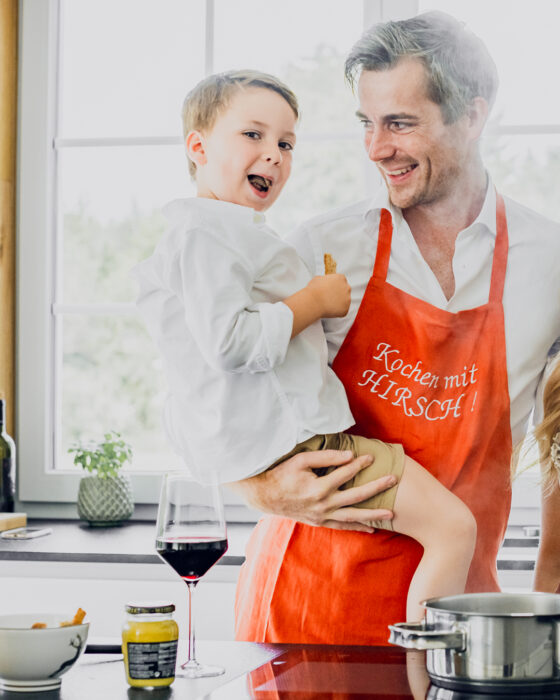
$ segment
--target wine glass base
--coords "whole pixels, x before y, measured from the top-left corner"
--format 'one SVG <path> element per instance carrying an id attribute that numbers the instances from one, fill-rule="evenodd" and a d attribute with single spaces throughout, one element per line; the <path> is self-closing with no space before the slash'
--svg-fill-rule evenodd
<path id="1" fill-rule="evenodd" d="M 198 678 L 218 676 L 225 673 L 225 668 L 218 666 L 198 664 L 195 660 L 194 664 L 192 661 L 183 664 L 176 669 L 176 677 L 183 678 Z"/>

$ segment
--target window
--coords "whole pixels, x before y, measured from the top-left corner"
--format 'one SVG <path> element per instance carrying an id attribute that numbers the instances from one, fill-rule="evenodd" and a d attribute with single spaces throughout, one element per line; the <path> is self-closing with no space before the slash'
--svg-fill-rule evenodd
<path id="1" fill-rule="evenodd" d="M 419 11 L 442 10 L 464 21 L 486 44 L 496 64 L 500 80 L 497 97 L 483 141 L 483 159 L 499 190 L 512 198 L 554 220 L 560 220 L 560 203 L 556 194 L 560 172 L 560 91 L 548 88 L 548 73 L 557 63 L 555 41 L 560 13 L 560 5 L 544 0 L 500 0 L 490 3 L 483 0 L 419 0 Z"/>
<path id="2" fill-rule="evenodd" d="M 464 21 L 486 44 L 496 64 L 500 80 L 496 101 L 482 143 L 483 159 L 497 187 L 502 193 L 556 221 L 560 220 L 560 203 L 557 192 L 560 175 L 560 92 L 548 87 L 549 72 L 557 63 L 554 45 L 560 13 L 560 5 L 543 0 L 501 0 L 489 3 L 484 0 L 419 0 L 418 11 L 443 10 Z M 530 525 L 539 523 L 540 499 L 540 475 L 537 450 L 528 442 L 521 452 L 522 465 L 531 467 L 514 481 L 510 525 Z"/>
<path id="3" fill-rule="evenodd" d="M 155 503 L 158 495 L 158 474 L 178 462 L 165 443 L 159 412 L 165 389 L 158 356 L 134 310 L 135 287 L 128 274 L 131 267 L 151 252 L 164 227 L 160 209 L 168 200 L 193 194 L 183 151 L 179 113 L 183 96 L 205 74 L 230 68 L 253 67 L 278 74 L 295 90 L 301 102 L 302 114 L 293 174 L 281 198 L 266 217 L 279 232 L 288 231 L 301 221 L 335 206 L 355 201 L 371 192 L 377 174 L 363 152 L 354 99 L 343 79 L 343 60 L 364 27 L 382 19 L 406 17 L 428 9 L 442 9 L 464 20 L 486 41 L 498 65 L 502 85 L 484 146 L 488 168 L 503 192 L 553 218 L 560 218 L 560 205 L 554 191 L 560 168 L 560 97 L 536 78 L 556 64 L 554 31 L 560 10 L 547 0 L 472 0 L 468 4 L 457 0 L 275 0 L 259 11 L 247 0 L 21 0 L 18 241 L 18 437 L 21 501 L 75 502 L 79 477 L 66 452 L 73 440 L 98 436 L 108 429 L 118 429 L 134 446 L 133 485 L 138 503 Z"/>
<path id="4" fill-rule="evenodd" d="M 343 58 L 366 25 L 383 16 L 381 0 L 316 0 L 267 3 L 266 12 L 255 13 L 249 0 L 167 0 L 27 0 L 21 3 L 19 204 L 18 217 L 19 248 L 18 425 L 21 501 L 74 501 L 80 475 L 73 466 L 67 448 L 76 440 L 97 437 L 110 428 L 118 430 L 134 447 L 133 484 L 137 502 L 154 503 L 158 494 L 157 474 L 180 463 L 166 444 L 160 417 L 165 388 L 159 357 L 134 309 L 136 288 L 128 273 L 135 263 L 149 255 L 165 227 L 160 209 L 169 200 L 194 194 L 182 146 L 180 110 L 184 94 L 207 73 L 237 67 L 252 67 L 277 74 L 296 91 L 303 112 L 293 175 L 282 197 L 267 217 L 275 228 L 286 232 L 308 217 L 367 195 L 368 184 L 359 126 L 354 118 L 354 99 L 343 78 Z M 396 17 L 414 13 L 416 1 L 392 2 L 391 12 Z"/>

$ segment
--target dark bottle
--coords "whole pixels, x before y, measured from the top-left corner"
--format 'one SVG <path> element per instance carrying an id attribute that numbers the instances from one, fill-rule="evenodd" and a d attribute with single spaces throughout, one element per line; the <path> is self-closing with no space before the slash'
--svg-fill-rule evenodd
<path id="1" fill-rule="evenodd" d="M 15 444 L 12 438 L 6 433 L 5 426 L 5 400 L 0 397 L 0 505 L 0 512 L 14 512 L 15 490 Z"/>

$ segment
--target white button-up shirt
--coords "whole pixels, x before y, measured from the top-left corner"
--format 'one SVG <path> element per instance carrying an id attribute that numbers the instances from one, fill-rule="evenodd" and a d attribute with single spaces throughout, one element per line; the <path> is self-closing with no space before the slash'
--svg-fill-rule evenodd
<path id="1" fill-rule="evenodd" d="M 244 206 L 209 199 L 195 198 L 173 202 L 164 210 L 171 224 L 152 256 L 133 270 L 141 288 L 137 305 L 163 357 L 170 392 L 164 407 L 164 424 L 172 444 L 194 477 L 201 481 L 231 481 L 251 476 L 265 469 L 300 442 L 315 434 L 341 431 L 354 423 L 342 384 L 328 366 L 326 340 L 319 320 L 292 339 L 293 313 L 282 300 L 306 286 L 312 276 L 295 250 L 266 225 L 263 216 Z"/>
<path id="2" fill-rule="evenodd" d="M 400 210 L 390 206 L 386 189 L 382 188 L 374 198 L 315 218 L 301 227 L 289 238 L 314 274 L 321 274 L 324 252 L 331 253 L 338 263 L 337 271 L 346 275 L 352 288 L 351 308 L 345 318 L 323 319 L 329 350 L 329 361 L 333 360 L 355 318 L 374 265 L 381 208 L 389 209 L 393 215 L 394 229 L 387 281 L 394 286 L 441 309 L 456 312 L 485 304 L 488 300 L 496 229 L 495 190 L 490 182 L 483 206 L 477 219 L 458 235 L 453 260 L 456 292 L 447 300 L 435 276 L 422 255 Z M 554 350 L 560 336 L 560 225 L 504 197 L 509 235 L 509 253 L 503 300 L 505 319 L 506 346 L 513 443 L 517 444 L 525 435 L 528 418 L 534 406 L 536 390 L 549 354 Z"/>

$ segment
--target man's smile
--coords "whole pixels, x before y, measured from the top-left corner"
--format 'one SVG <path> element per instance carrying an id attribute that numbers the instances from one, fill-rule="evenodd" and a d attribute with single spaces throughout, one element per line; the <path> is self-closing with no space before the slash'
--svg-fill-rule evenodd
<path id="1" fill-rule="evenodd" d="M 412 172 L 418 167 L 417 162 L 399 167 L 393 167 L 392 169 L 379 165 L 378 166 L 382 173 L 387 179 L 391 183 L 397 184 L 407 179 Z"/>
<path id="2" fill-rule="evenodd" d="M 402 175 L 410 171 L 416 167 L 418 166 L 415 164 L 411 164 L 411 165 L 404 167 L 400 169 L 390 170 L 385 169 L 384 171 L 387 175 L 392 176 L 397 176 Z"/>

